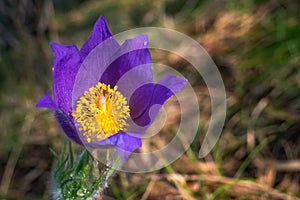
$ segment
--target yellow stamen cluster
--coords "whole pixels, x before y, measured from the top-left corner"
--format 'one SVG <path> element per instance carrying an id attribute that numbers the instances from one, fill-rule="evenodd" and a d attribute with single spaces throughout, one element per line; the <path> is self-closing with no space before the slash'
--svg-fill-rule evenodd
<path id="1" fill-rule="evenodd" d="M 76 122 L 80 125 L 79 130 L 83 135 L 86 139 L 87 142 L 100 141 L 125 129 L 126 126 L 128 125 L 126 121 L 130 116 L 129 111 L 129 107 L 127 104 L 126 98 L 118 91 L 116 85 L 113 89 L 108 85 L 102 83 L 98 83 L 95 87 L 92 87 L 81 96 L 77 103 L 76 110 L 72 114 Z"/>

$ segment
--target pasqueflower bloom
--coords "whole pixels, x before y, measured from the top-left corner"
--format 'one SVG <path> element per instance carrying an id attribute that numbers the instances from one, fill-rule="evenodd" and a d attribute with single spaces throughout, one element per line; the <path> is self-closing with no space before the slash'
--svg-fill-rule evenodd
<path id="1" fill-rule="evenodd" d="M 152 73 L 151 56 L 148 47 L 148 40 L 147 36 L 143 35 L 127 40 L 121 45 L 115 40 L 108 28 L 104 18 L 100 17 L 97 21 L 89 38 L 83 45 L 79 51 L 75 45 L 70 46 L 54 43 L 50 44 L 54 54 L 54 61 L 52 70 L 53 80 L 53 99 L 48 92 L 37 102 L 36 106 L 40 108 L 47 108 L 53 110 L 56 118 L 65 133 L 70 139 L 78 144 L 96 148 L 107 148 L 111 146 L 115 146 L 122 159 L 127 160 L 130 154 L 142 145 L 141 137 L 152 122 L 165 101 L 174 94 L 182 89 L 186 83 L 186 79 L 170 75 L 167 76 L 155 84 L 153 81 Z"/>

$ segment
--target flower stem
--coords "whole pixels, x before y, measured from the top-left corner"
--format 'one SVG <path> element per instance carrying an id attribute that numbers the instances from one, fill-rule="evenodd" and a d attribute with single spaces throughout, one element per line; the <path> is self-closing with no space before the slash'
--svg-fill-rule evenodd
<path id="1" fill-rule="evenodd" d="M 61 155 L 59 156 L 52 174 L 52 199 L 94 199 L 102 194 L 104 190 L 108 187 L 112 179 L 121 160 L 119 156 L 116 157 L 111 166 L 101 164 L 91 155 L 87 149 L 84 149 L 80 155 L 76 156 L 73 150 L 70 141 L 67 149 L 67 144 L 66 142 L 62 148 Z"/>

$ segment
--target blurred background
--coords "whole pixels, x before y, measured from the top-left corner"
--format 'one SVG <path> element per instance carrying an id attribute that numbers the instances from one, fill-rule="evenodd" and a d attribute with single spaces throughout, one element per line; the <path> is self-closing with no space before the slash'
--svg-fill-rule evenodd
<path id="1" fill-rule="evenodd" d="M 288 199 L 300 199 L 300 97 L 300 2 L 291 0 L 142 0 L 1 0 L 0 5 L 0 68 L 0 199 L 49 199 L 49 179 L 54 157 L 51 150 L 59 153 L 64 137 L 51 112 L 34 108 L 36 101 L 47 91 L 51 91 L 52 80 L 51 73 L 53 55 L 49 46 L 50 41 L 81 46 L 88 37 L 97 18 L 101 15 L 105 17 L 113 34 L 138 27 L 153 26 L 170 28 L 186 34 L 204 46 L 217 65 L 222 75 L 226 88 L 228 108 L 223 132 L 219 141 L 212 152 L 204 159 L 199 160 L 197 156 L 203 136 L 208 126 L 210 114 L 210 101 L 206 86 L 190 64 L 178 57 L 156 51 L 152 52 L 153 60 L 173 67 L 186 76 L 197 92 L 201 111 L 201 118 L 198 137 L 187 152 L 171 165 L 156 172 L 144 174 L 134 174 L 118 173 L 109 189 L 105 193 L 105 199 Z M 162 131 L 165 136 L 162 140 L 172 136 L 174 127 L 167 124 Z"/>

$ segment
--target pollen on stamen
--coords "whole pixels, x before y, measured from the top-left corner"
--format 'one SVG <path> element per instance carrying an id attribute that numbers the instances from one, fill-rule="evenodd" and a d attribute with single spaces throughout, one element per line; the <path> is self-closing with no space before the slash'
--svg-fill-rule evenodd
<path id="1" fill-rule="evenodd" d="M 79 126 L 78 130 L 82 133 L 87 142 L 100 141 L 121 131 L 126 131 L 126 126 L 128 126 L 127 120 L 130 116 L 129 112 L 130 110 L 125 97 L 117 90 L 117 86 L 112 88 L 108 85 L 102 83 L 98 83 L 95 87 L 91 87 L 81 96 L 77 102 L 76 108 L 72 115 Z"/>

